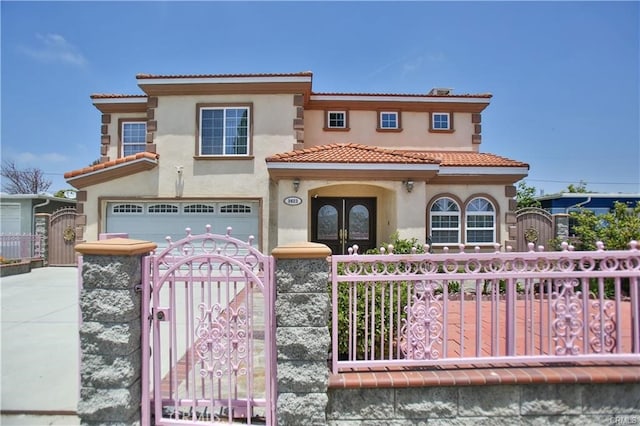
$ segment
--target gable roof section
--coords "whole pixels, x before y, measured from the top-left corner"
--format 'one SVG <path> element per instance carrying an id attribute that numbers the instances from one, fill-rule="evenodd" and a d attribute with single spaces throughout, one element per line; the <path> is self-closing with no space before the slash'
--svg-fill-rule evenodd
<path id="1" fill-rule="evenodd" d="M 409 151 L 399 151 L 386 149 L 354 143 L 337 143 L 335 144 L 323 145 L 300 150 L 277 154 L 266 159 L 267 162 L 291 162 L 308 163 L 312 162 L 327 163 L 401 163 L 426 164 L 437 164 L 435 160 L 418 156 Z"/>
<path id="2" fill-rule="evenodd" d="M 158 165 L 159 154 L 147 152 L 142 152 L 132 155 L 119 158 L 106 162 L 65 173 L 64 177 L 68 183 L 72 185 L 76 188 L 81 188 L 109 181 L 118 178 L 134 174 L 143 171 L 152 169 Z"/>
<path id="3" fill-rule="evenodd" d="M 275 178 L 283 178 L 306 177 L 310 178 L 391 179 L 422 179 L 436 183 L 458 183 L 469 180 L 473 177 L 483 177 L 488 182 L 515 182 L 528 174 L 528 164 L 493 154 L 463 151 L 420 151 L 387 149 L 352 143 L 342 143 L 318 146 L 274 155 L 266 159 L 270 175 Z"/>

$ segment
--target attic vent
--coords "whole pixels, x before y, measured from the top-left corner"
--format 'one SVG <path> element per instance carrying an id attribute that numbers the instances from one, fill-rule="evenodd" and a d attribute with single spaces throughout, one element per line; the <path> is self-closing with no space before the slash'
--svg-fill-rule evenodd
<path id="1" fill-rule="evenodd" d="M 433 88 L 429 93 L 429 95 L 432 95 L 443 96 L 452 94 L 452 90 L 454 89 L 448 88 Z"/>

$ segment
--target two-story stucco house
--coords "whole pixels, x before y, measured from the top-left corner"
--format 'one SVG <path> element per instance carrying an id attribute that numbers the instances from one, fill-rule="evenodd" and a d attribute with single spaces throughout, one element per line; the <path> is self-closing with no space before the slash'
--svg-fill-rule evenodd
<path id="1" fill-rule="evenodd" d="M 494 249 L 495 242 L 503 246 L 515 238 L 515 183 L 528 174 L 528 164 L 480 151 L 482 111 L 490 104 L 490 94 L 453 94 L 449 89 L 435 89 L 426 94 L 314 93 L 311 72 L 287 74 L 215 75 L 137 75 L 141 95 L 92 94 L 93 105 L 102 113 L 100 164 L 66 173 L 65 177 L 78 191 L 79 239 L 94 240 L 103 232 L 126 232 L 132 238 L 163 242 L 166 236 L 182 238 L 186 226 L 201 234 L 209 223 L 215 233 L 223 233 L 231 225 L 234 235 L 244 240 L 254 234 L 257 246 L 266 252 L 279 245 L 302 241 L 323 242 L 340 254 L 356 243 L 361 252 L 387 241 L 396 230 L 402 238 L 430 239 L 435 249 L 462 244 Z"/>

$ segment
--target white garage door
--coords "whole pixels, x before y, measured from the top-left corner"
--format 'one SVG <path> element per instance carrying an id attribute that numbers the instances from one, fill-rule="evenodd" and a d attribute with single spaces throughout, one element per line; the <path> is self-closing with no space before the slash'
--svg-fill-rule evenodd
<path id="1" fill-rule="evenodd" d="M 152 241 L 162 247 L 166 247 L 166 237 L 169 236 L 176 241 L 186 236 L 185 228 L 190 228 L 193 235 L 205 233 L 207 225 L 211 225 L 211 233 L 225 234 L 227 227 L 233 227 L 232 236 L 246 242 L 251 235 L 255 237 L 253 245 L 258 245 L 259 237 L 259 203 L 252 201 L 226 201 L 204 202 L 199 200 L 195 201 L 169 202 L 165 201 L 149 202 L 110 202 L 107 206 L 106 229 L 108 233 L 127 233 L 129 238 Z"/>

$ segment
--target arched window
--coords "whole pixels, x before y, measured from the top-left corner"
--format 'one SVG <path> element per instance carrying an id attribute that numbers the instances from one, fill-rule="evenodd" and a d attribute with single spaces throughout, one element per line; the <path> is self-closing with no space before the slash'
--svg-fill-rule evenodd
<path id="1" fill-rule="evenodd" d="M 460 209 L 458 205 L 453 199 L 444 197 L 439 199 L 434 202 L 430 210 L 430 218 L 431 244 L 458 244 L 460 241 Z"/>
<path id="2" fill-rule="evenodd" d="M 466 210 L 466 244 L 483 244 L 495 242 L 495 221 L 496 217 L 494 205 L 488 200 L 484 198 L 473 198 L 468 204 Z"/>

